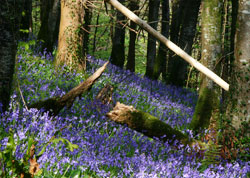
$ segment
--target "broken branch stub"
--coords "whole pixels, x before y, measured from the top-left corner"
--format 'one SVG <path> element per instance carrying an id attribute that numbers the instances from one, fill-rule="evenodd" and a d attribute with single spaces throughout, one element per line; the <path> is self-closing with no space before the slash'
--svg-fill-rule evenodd
<path id="1" fill-rule="evenodd" d="M 229 90 L 229 84 L 227 83 L 217 75 L 199 62 L 189 55 L 179 47 L 165 37 L 154 29 L 144 21 L 141 19 L 135 14 L 120 3 L 116 0 L 104 0 L 109 3 L 117 9 L 127 17 L 131 20 L 137 24 L 164 44 L 175 53 L 186 61 L 193 66 L 198 70 L 204 74 L 220 86 L 227 91 Z"/>

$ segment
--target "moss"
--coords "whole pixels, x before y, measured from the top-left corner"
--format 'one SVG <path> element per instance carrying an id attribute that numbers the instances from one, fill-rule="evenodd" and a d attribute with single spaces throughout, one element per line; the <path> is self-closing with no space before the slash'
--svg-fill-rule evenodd
<path id="1" fill-rule="evenodd" d="M 216 97 L 215 93 L 212 89 L 204 88 L 200 93 L 200 94 L 197 105 L 196 106 L 194 115 L 192 121 L 190 125 L 191 129 L 195 131 L 199 131 L 199 129 L 203 129 L 208 127 L 210 122 L 211 114 L 212 116 L 212 111 L 215 106 L 214 99 L 212 99 Z"/>
<path id="2" fill-rule="evenodd" d="M 176 139 L 180 141 L 184 144 L 187 144 L 192 141 L 190 140 L 189 140 L 188 136 L 184 134 L 180 131 L 172 128 L 171 126 L 167 124 L 155 117 L 147 113 L 141 111 L 131 112 L 132 116 L 131 123 L 133 123 L 134 127 L 135 130 L 141 132 L 147 136 L 152 137 L 156 137 L 164 141 L 174 140 Z"/>

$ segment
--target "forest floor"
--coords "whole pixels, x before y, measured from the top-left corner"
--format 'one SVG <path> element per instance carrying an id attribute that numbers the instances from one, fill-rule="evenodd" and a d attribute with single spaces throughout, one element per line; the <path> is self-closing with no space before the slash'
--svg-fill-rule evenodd
<path id="1" fill-rule="evenodd" d="M 190 147 L 185 147 L 177 142 L 172 146 L 167 142 L 163 143 L 158 140 L 147 137 L 135 131 L 107 119 L 106 115 L 118 101 L 132 106 L 139 110 L 152 114 L 173 127 L 193 137 L 192 131 L 187 128 L 191 121 L 197 99 L 197 93 L 187 89 L 166 85 L 158 81 L 149 80 L 141 75 L 132 73 L 109 64 L 102 75 L 89 91 L 76 100 L 70 109 L 65 108 L 55 117 L 41 111 L 34 109 L 27 110 L 25 106 L 35 102 L 56 96 L 61 96 L 90 76 L 98 68 L 106 62 L 88 55 L 90 64 L 86 73 L 71 71 L 65 65 L 61 70 L 55 71 L 53 64 L 53 56 L 46 52 L 39 54 L 33 46 L 19 46 L 15 80 L 21 85 L 16 84 L 9 111 L 0 116 L 0 150 L 4 152 L 9 142 L 9 136 L 12 131 L 15 148 L 13 155 L 21 164 L 29 146 L 30 138 L 36 141 L 37 162 L 41 170 L 36 177 L 145 177 L 181 177 L 246 177 L 250 169 L 250 162 L 239 160 L 232 161 L 204 158 L 198 158 L 192 153 Z M 107 83 L 113 86 L 112 100 L 110 104 L 104 105 L 95 98 L 98 93 Z"/>

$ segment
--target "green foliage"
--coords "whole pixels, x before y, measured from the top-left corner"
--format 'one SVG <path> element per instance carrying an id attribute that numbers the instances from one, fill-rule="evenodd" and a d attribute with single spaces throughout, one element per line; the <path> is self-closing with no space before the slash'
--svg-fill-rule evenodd
<path id="1" fill-rule="evenodd" d="M 205 170 L 210 166 L 213 165 L 219 165 L 221 161 L 221 156 L 220 156 L 222 145 L 218 145 L 211 141 L 210 140 L 208 144 L 208 148 L 203 150 L 205 151 L 204 159 L 201 160 L 202 165 L 199 167 L 199 171 L 203 172 Z"/>
<path id="2" fill-rule="evenodd" d="M 15 139 L 13 130 L 9 128 L 9 133 L 1 134 L 0 136 L 1 140 L 3 136 L 7 134 L 8 136 L 8 140 L 7 144 L 5 148 L 1 153 L 0 151 L 0 163 L 4 163 L 2 164 L 4 165 L 0 164 L 0 177 L 9 175 L 10 177 L 10 171 L 12 172 L 11 175 L 15 177 L 21 175 L 21 173 L 25 175 L 27 177 L 31 177 L 31 173 L 30 175 L 29 170 L 30 165 L 29 161 L 31 158 L 31 151 L 32 145 L 36 145 L 38 141 L 35 141 L 33 135 L 28 138 L 27 148 L 28 146 L 26 153 L 22 159 L 20 160 L 16 160 L 15 156 L 16 148 L 20 141 L 19 138 Z M 70 150 L 71 152 L 78 148 L 78 145 L 74 144 L 72 144 L 69 140 L 60 137 L 58 138 L 55 137 L 61 132 L 61 130 L 56 132 L 54 136 L 46 143 L 38 154 L 35 154 L 37 160 L 43 154 L 50 143 L 53 143 L 55 146 L 61 142 L 66 146 L 66 148 Z M 43 174 L 43 170 L 40 170 L 34 175 L 39 176 L 42 174 L 46 176 L 47 178 L 48 173 L 45 171 Z M 70 176 L 76 177 L 80 171 L 76 172 L 71 172 Z M 0 127 L 1 131 L 4 129 Z M 0 132 L 3 133 L 5 132 Z"/>

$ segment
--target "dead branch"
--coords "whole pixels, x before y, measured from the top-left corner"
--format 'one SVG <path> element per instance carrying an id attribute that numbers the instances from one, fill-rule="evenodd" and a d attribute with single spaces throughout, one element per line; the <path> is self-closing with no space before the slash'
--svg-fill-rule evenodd
<path id="1" fill-rule="evenodd" d="M 50 98 L 44 101 L 39 101 L 36 103 L 32 104 L 27 108 L 35 108 L 40 109 L 44 108 L 46 110 L 44 111 L 49 111 L 51 115 L 57 115 L 66 105 L 68 109 L 69 108 L 71 107 L 76 97 L 80 97 L 84 92 L 90 89 L 94 83 L 101 75 L 104 71 L 109 62 L 106 62 L 103 66 L 98 69 L 94 74 L 77 86 L 61 97 L 56 97 Z"/>

